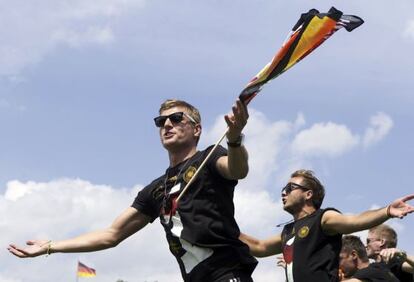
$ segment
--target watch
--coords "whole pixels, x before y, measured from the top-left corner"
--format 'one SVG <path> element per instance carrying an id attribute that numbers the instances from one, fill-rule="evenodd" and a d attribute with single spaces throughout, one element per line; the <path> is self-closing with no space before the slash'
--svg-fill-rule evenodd
<path id="1" fill-rule="evenodd" d="M 241 133 L 235 141 L 231 142 L 229 142 L 228 138 L 227 140 L 227 144 L 229 147 L 233 147 L 234 148 L 239 147 L 243 144 L 244 138 L 245 137 L 243 133 Z"/>

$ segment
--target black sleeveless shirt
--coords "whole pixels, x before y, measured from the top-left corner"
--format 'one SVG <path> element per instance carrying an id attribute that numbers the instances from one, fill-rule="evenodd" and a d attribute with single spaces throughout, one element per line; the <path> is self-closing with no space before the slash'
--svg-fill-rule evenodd
<path id="1" fill-rule="evenodd" d="M 336 210 L 331 207 L 326 209 L 317 209 L 314 213 L 289 224 L 285 226 L 282 232 L 282 247 L 284 258 L 286 262 L 286 281 L 291 282 L 334 282 L 339 281 L 338 275 L 339 263 L 339 255 L 342 245 L 342 235 L 339 234 L 331 236 L 324 233 L 321 226 L 321 220 L 324 213 L 329 210 Z"/>

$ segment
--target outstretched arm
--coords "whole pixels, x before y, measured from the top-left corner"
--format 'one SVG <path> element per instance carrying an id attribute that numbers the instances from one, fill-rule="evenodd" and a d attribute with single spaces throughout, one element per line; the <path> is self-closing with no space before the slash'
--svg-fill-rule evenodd
<path id="1" fill-rule="evenodd" d="M 74 238 L 60 241 L 40 240 L 30 240 L 26 242 L 27 246 L 25 247 L 20 247 L 14 244 L 9 244 L 8 251 L 18 257 L 24 258 L 59 252 L 67 253 L 76 252 L 89 252 L 101 250 L 113 247 L 115 246 L 125 239 L 141 229 L 150 221 L 149 217 L 143 214 L 134 208 L 129 207 L 113 222 L 111 226 L 103 230 L 87 233 Z"/>
<path id="2" fill-rule="evenodd" d="M 343 215 L 335 211 L 326 211 L 323 216 L 321 222 L 323 230 L 328 234 L 347 234 L 371 228 L 380 224 L 391 218 L 397 217 L 398 218 L 402 218 L 410 213 L 414 212 L 414 208 L 405 202 L 414 199 L 414 194 L 396 200 L 386 207 L 374 210 L 367 211 L 357 215 Z"/>
<path id="3" fill-rule="evenodd" d="M 248 154 L 243 144 L 239 146 L 236 144 L 241 136 L 242 131 L 246 124 L 249 116 L 247 108 L 240 100 L 237 100 L 235 105 L 232 108 L 232 114 L 225 115 L 225 120 L 228 126 L 227 139 L 229 143 L 228 148 L 228 156 L 224 156 L 218 159 L 217 164 L 216 163 L 218 170 L 222 176 L 228 179 L 241 179 L 247 176 L 248 170 Z"/>
<path id="4" fill-rule="evenodd" d="M 260 257 L 265 257 L 274 255 L 278 254 L 282 252 L 282 242 L 281 235 L 277 235 L 269 238 L 268 239 L 260 240 L 246 234 L 242 233 L 240 233 L 239 239 L 243 242 L 249 246 L 250 252 L 253 256 Z"/>

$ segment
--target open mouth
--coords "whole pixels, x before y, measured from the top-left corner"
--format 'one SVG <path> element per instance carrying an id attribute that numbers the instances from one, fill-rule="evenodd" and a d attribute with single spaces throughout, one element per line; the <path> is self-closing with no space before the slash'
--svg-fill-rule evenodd
<path id="1" fill-rule="evenodd" d="M 172 132 L 166 132 L 162 135 L 166 138 L 168 138 L 173 136 L 175 134 Z"/>

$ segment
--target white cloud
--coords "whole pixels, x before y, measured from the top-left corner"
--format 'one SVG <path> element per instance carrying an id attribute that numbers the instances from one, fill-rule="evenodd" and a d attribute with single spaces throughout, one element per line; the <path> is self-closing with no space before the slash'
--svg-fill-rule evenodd
<path id="1" fill-rule="evenodd" d="M 145 0 L 119 0 L 85 1 L 78 0 L 72 1 L 65 0 L 32 2 L 20 0 L 10 2 L 2 7 L 0 14 L 0 32 L 2 36 L 2 43 L 0 47 L 0 76 L 14 77 L 29 65 L 35 64 L 42 60 L 46 55 L 60 44 L 65 44 L 77 48 L 94 44 L 102 45 L 113 42 L 115 37 L 112 26 L 114 23 L 113 19 L 135 8 L 144 6 Z"/>
<path id="2" fill-rule="evenodd" d="M 301 168 L 312 169 L 312 161 L 315 157 L 321 159 L 338 157 L 351 150 L 371 145 L 382 140 L 388 134 L 392 124 L 392 120 L 388 115 L 381 113 L 372 116 L 370 125 L 365 131 L 365 139 L 371 142 L 362 143 L 360 135 L 354 132 L 345 125 L 332 122 L 323 122 L 312 124 L 307 128 L 302 129 L 306 124 L 306 119 L 300 112 L 294 121 L 269 121 L 263 113 L 252 108 L 249 109 L 250 117 L 244 132 L 246 136 L 245 144 L 249 154 L 249 163 L 250 169 L 248 177 L 240 182 L 240 186 L 251 191 L 262 191 L 266 189 L 273 190 L 280 185 L 288 178 L 291 172 Z M 225 123 L 222 116 L 219 115 L 211 129 L 204 129 L 201 141 L 201 147 L 215 143 L 225 131 Z M 221 144 L 226 146 L 225 141 Z"/>
<path id="3" fill-rule="evenodd" d="M 259 263 L 252 276 L 254 281 L 263 282 L 273 281 L 277 282 L 281 281 L 285 281 L 285 276 L 284 271 L 281 267 L 277 267 L 276 264 L 277 260 L 275 255 L 271 257 L 262 258 L 258 258 Z"/>
<path id="4" fill-rule="evenodd" d="M 0 274 L 0 281 L 3 282 L 21 282 L 21 280 L 13 279 L 11 279 L 4 277 Z"/>
<path id="5" fill-rule="evenodd" d="M 363 145 L 364 147 L 368 147 L 379 142 L 380 141 L 389 133 L 393 126 L 393 121 L 390 116 L 384 113 L 380 112 L 370 118 L 370 127 L 366 129 L 363 139 Z"/>
<path id="6" fill-rule="evenodd" d="M 282 209 L 282 205 L 280 200 L 275 201 L 268 192 L 264 191 L 257 192 L 248 190 L 249 187 L 242 186 L 237 188 L 235 195 L 236 211 L 236 218 L 239 223 L 241 230 L 246 233 L 254 234 L 261 237 L 268 236 L 276 231 L 276 225 L 280 223 L 289 217 Z"/>
<path id="7" fill-rule="evenodd" d="M 365 131 L 362 140 L 359 134 L 353 133 L 346 125 L 338 124 L 331 122 L 313 124 L 310 128 L 305 129 L 299 132 L 294 138 L 291 146 L 292 154 L 297 157 L 301 158 L 312 157 L 337 157 L 361 145 L 365 148 L 369 147 L 379 142 L 387 136 L 393 126 L 393 122 L 390 116 L 384 113 L 380 112 L 370 117 L 370 124 Z"/>
<path id="8" fill-rule="evenodd" d="M 11 181 L 7 185 L 5 194 L 0 196 L 0 212 L 2 216 L 0 220 L 0 243 L 4 248 L 10 243 L 24 244 L 25 240 L 48 238 L 56 240 L 68 238 L 82 233 L 104 228 L 110 224 L 115 217 L 131 204 L 140 186 L 128 189 L 117 189 L 104 185 L 95 185 L 83 180 L 75 179 L 61 179 L 43 183 Z M 163 230 L 158 222 L 153 223 L 115 248 L 103 252 L 84 254 L 53 254 L 46 259 L 42 258 L 23 260 L 16 258 L 4 251 L 0 253 L 0 259 L 2 266 L 0 270 L 0 281 L 26 281 L 41 282 L 70 280 L 75 274 L 76 261 L 79 259 L 96 268 L 100 282 L 115 282 L 119 277 L 129 281 L 145 280 L 172 281 L 160 277 L 175 277 L 175 281 L 179 281 L 180 274 L 174 258 L 169 253 Z M 163 265 L 161 274 L 159 265 Z"/>
<path id="9" fill-rule="evenodd" d="M 267 119 L 264 114 L 253 109 L 249 109 L 249 120 L 244 132 L 246 136 L 245 144 L 249 154 L 249 163 L 250 169 L 248 178 L 242 181 L 244 187 L 248 187 L 248 189 L 256 191 L 263 190 L 273 174 L 278 170 L 281 157 L 286 149 L 291 135 L 294 129 L 304 124 L 304 120 L 303 115 L 299 114 L 295 122 L 283 121 L 279 121 L 273 122 Z M 221 115 L 210 130 L 204 130 L 201 145 L 203 146 L 216 142 L 221 135 L 225 132 L 225 123 Z M 221 144 L 226 147 L 225 141 Z"/>
<path id="10" fill-rule="evenodd" d="M 298 133 L 294 139 L 292 145 L 292 153 L 305 156 L 318 156 L 337 157 L 352 149 L 357 145 L 358 145 L 359 139 L 358 135 L 354 135 L 345 125 L 336 124 L 331 122 L 325 123 L 318 123 L 307 129 L 305 129 Z"/>

